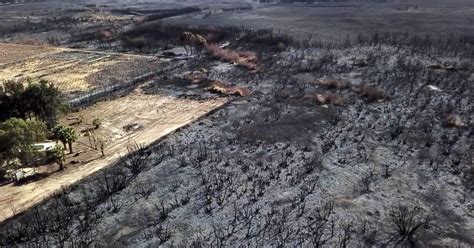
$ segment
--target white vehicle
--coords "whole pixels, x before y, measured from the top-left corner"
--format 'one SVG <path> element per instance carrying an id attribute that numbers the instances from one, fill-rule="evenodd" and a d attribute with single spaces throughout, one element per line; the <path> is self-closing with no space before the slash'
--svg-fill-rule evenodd
<path id="1" fill-rule="evenodd" d="M 36 164 L 47 163 L 49 162 L 51 153 L 58 144 L 54 141 L 48 140 L 45 141 L 40 143 L 36 143 L 32 145 L 33 148 L 36 152 L 36 156 L 34 160 Z"/>
<path id="2" fill-rule="evenodd" d="M 46 140 L 46 141 L 39 143 L 37 143 L 33 144 L 33 147 L 36 151 L 41 152 L 45 152 L 53 150 L 57 145 L 57 143 L 51 140 Z"/>
<path id="3" fill-rule="evenodd" d="M 7 171 L 7 175 L 13 180 L 16 182 L 20 182 L 29 178 L 30 178 L 34 177 L 38 175 L 38 173 L 35 168 L 20 168 L 22 169 L 13 170 L 9 170 Z"/>

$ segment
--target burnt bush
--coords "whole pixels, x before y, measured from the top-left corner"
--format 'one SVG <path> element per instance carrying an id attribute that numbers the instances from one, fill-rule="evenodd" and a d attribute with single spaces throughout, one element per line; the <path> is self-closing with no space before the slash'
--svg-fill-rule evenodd
<path id="1" fill-rule="evenodd" d="M 275 35 L 272 29 L 263 29 L 261 30 L 257 30 L 253 31 L 251 30 L 247 30 L 244 36 L 239 40 L 244 44 L 251 44 L 258 47 L 263 48 L 266 50 L 275 50 L 277 51 L 286 49 L 288 46 L 296 44 L 295 42 L 290 36 L 286 35 Z"/>
<path id="2" fill-rule="evenodd" d="M 30 23 L 24 22 L 26 23 L 21 23 L 14 25 L 10 26 L 0 27 L 0 37 L 6 36 L 7 35 L 11 35 L 16 33 L 25 32 L 43 32 L 48 31 L 54 29 L 54 26 L 50 24 L 44 23 Z"/>
<path id="3" fill-rule="evenodd" d="M 128 184 L 128 178 L 124 172 L 117 170 L 117 171 L 110 173 L 112 172 L 104 172 L 101 177 L 97 179 L 97 184 L 99 188 L 99 193 L 102 197 L 103 198 L 107 198 L 120 191 L 124 189 Z"/>
<path id="4" fill-rule="evenodd" d="M 184 32 L 188 32 L 202 36 L 209 43 L 220 43 L 226 41 L 233 41 L 231 44 L 232 49 L 259 49 L 260 52 L 269 51 L 277 51 L 285 49 L 291 45 L 297 44 L 291 37 L 285 35 L 275 34 L 272 29 L 258 30 L 254 30 L 231 26 L 223 27 L 196 26 L 190 25 L 164 25 L 158 22 L 145 22 L 121 34 L 119 38 L 122 41 L 123 49 L 128 50 L 134 50 L 145 51 L 154 49 L 171 44 L 176 44 L 180 39 Z"/>
<path id="5" fill-rule="evenodd" d="M 464 174 L 464 183 L 466 187 L 469 191 L 474 191 L 474 166 L 472 163 L 466 170 Z"/>
<path id="6" fill-rule="evenodd" d="M 432 220 L 430 216 L 421 208 L 417 206 L 410 207 L 402 205 L 399 205 L 390 211 L 390 218 L 396 232 L 388 242 L 395 242 L 397 246 L 402 245 L 413 247 L 416 245 L 416 237 L 425 229 L 431 227 Z"/>
<path id="7" fill-rule="evenodd" d="M 374 102 L 385 100 L 389 99 L 389 97 L 381 90 L 373 86 L 369 85 L 363 85 L 358 89 L 360 94 L 366 99 L 366 101 L 371 103 Z"/>
<path id="8" fill-rule="evenodd" d="M 199 26 L 179 25 L 163 25 L 157 22 L 148 22 L 136 26 L 130 30 L 122 33 L 119 39 L 123 42 L 123 48 L 127 50 L 138 50 L 142 51 L 148 49 L 155 49 L 168 44 L 173 44 L 180 40 L 180 38 L 184 32 L 190 32 L 201 35 L 209 42 L 219 42 L 236 37 L 240 33 L 240 29 L 235 27 L 217 28 Z"/>
<path id="9" fill-rule="evenodd" d="M 411 52 L 422 54 L 427 52 L 431 53 L 434 52 L 438 54 L 454 54 L 463 57 L 474 57 L 474 50 L 472 49 L 474 45 L 474 35 L 470 34 L 462 34 L 446 36 L 440 35 L 436 36 L 426 35 L 422 35 L 415 33 L 411 33 L 407 32 L 403 33 L 397 32 L 375 32 L 368 35 L 358 35 L 352 45 L 377 45 L 381 44 L 394 46 L 397 47 L 404 47 L 411 48 Z"/>
<path id="10" fill-rule="evenodd" d="M 140 9 L 122 8 L 112 9 L 111 12 L 112 13 L 123 15 L 136 15 L 140 14 L 145 15 L 157 15 L 165 13 L 174 13 L 178 15 L 183 14 L 199 11 L 202 9 L 195 7 L 183 7 L 185 8 L 164 9 Z"/>
<path id="11" fill-rule="evenodd" d="M 373 170 L 371 170 L 366 173 L 366 175 L 365 173 L 361 179 L 360 183 L 361 185 L 361 193 L 365 194 L 371 192 L 370 185 L 371 187 L 372 183 L 376 181 L 376 176 Z"/>
<path id="12" fill-rule="evenodd" d="M 45 24 L 46 23 L 50 23 L 56 25 L 71 25 L 76 24 L 80 22 L 80 20 L 76 18 L 68 16 L 60 16 L 58 17 L 52 17 L 44 19 Z"/>
<path id="13" fill-rule="evenodd" d="M 163 10 L 158 13 L 152 14 L 145 17 L 145 21 L 149 22 L 150 21 L 160 20 L 163 19 L 171 17 L 176 16 L 197 12 L 200 12 L 201 10 L 200 8 L 192 7 L 187 7 L 185 8 L 175 9 Z"/>
<path id="14" fill-rule="evenodd" d="M 79 42 L 90 41 L 94 41 L 99 39 L 99 34 L 96 30 L 88 31 L 78 30 L 80 31 L 75 31 L 71 32 L 69 41 L 72 42 Z"/>
<path id="15" fill-rule="evenodd" d="M 142 146 L 138 144 L 134 144 L 127 147 L 128 154 L 130 154 L 125 157 L 122 157 L 122 163 L 125 168 L 132 174 L 132 178 L 135 177 L 141 172 L 145 169 L 149 157 L 150 157 L 151 153 L 148 151 Z"/>

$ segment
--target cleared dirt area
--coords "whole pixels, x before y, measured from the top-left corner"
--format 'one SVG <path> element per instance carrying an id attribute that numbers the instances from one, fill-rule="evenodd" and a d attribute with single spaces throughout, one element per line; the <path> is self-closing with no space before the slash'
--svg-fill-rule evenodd
<path id="1" fill-rule="evenodd" d="M 159 62 L 155 57 L 103 52 L 98 52 L 59 48 L 0 43 L 0 53 L 5 55 L 0 58 L 0 80 L 6 80 L 30 78 L 37 79 L 45 79 L 50 81 L 57 85 L 60 90 L 66 93 L 89 90 L 99 86 L 114 84 L 120 81 L 128 81 L 147 73 L 157 68 Z"/>
<path id="2" fill-rule="evenodd" d="M 164 95 L 144 95 L 138 90 L 129 95 L 110 101 L 100 102 L 90 107 L 71 114 L 64 118 L 63 122 L 73 125 L 75 129 L 81 135 L 74 145 L 74 153 L 67 155 L 64 171 L 52 173 L 58 168 L 56 164 L 47 166 L 43 173 L 50 176 L 37 181 L 18 186 L 11 184 L 0 187 L 0 222 L 24 211 L 54 194 L 63 188 L 73 184 L 85 177 L 115 162 L 128 153 L 128 146 L 135 145 L 147 146 L 164 136 L 194 121 L 209 112 L 225 104 L 227 100 L 223 98 L 200 100 L 182 99 Z M 105 148 L 105 156 L 102 157 L 100 150 L 90 142 L 90 137 L 98 138 L 100 137 L 107 141 Z M 103 122 L 98 129 L 91 130 L 92 120 L 98 117 Z M 90 129 L 90 136 L 83 130 Z M 81 115 L 82 123 L 77 122 Z"/>

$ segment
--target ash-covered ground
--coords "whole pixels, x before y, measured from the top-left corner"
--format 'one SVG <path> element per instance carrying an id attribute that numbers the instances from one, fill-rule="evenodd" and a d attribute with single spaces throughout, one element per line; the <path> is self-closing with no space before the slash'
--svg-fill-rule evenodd
<path id="1" fill-rule="evenodd" d="M 467 247 L 473 245 L 473 128 L 473 79 L 472 54 L 452 49 L 441 50 L 437 46 L 417 48 L 372 42 L 331 48 L 314 46 L 290 46 L 277 52 L 263 52 L 261 71 L 253 73 L 230 64 L 201 57 L 177 62 L 183 64 L 155 79 L 153 83 L 142 88 L 150 94 L 166 92 L 181 97 L 213 97 L 198 87 L 180 81 L 182 75 L 199 70 L 208 77 L 251 89 L 254 93 L 246 97 L 234 97 L 229 104 L 194 124 L 177 132 L 84 181 L 25 214 L 2 224 L 1 243 L 6 245 L 146 247 L 153 246 L 320 246 L 362 247 L 371 246 L 456 246 Z"/>
<path id="2" fill-rule="evenodd" d="M 133 154 L 25 213 L 0 224 L 0 246 L 131 247 L 394 247 L 470 247 L 474 245 L 473 195 L 474 185 L 473 144 L 474 38 L 468 34 L 444 36 L 440 34 L 422 35 L 410 33 L 375 33 L 335 43 L 312 40 L 295 41 L 269 31 L 252 31 L 241 29 L 170 26 L 152 21 L 132 27 L 102 48 L 156 54 L 172 44 L 178 46 L 177 38 L 186 30 L 203 35 L 209 41 L 231 50 L 256 52 L 259 61 L 257 71 L 219 60 L 207 52 L 178 49 L 165 53 L 173 57 L 150 84 L 136 86 L 148 94 L 164 94 L 198 99 L 217 96 L 207 90 L 207 84 L 193 83 L 189 75 L 197 75 L 206 82 L 216 80 L 253 91 L 249 96 L 231 96 L 228 104 L 197 122 L 174 133 L 150 147 L 137 147 Z"/>

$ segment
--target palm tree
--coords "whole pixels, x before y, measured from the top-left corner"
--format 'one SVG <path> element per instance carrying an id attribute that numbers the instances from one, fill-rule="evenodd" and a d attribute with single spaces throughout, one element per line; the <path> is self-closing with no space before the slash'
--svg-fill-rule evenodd
<path id="1" fill-rule="evenodd" d="M 60 140 L 63 144 L 65 149 L 66 147 L 66 143 L 69 147 L 69 152 L 73 154 L 72 143 L 77 140 L 77 135 L 75 131 L 72 127 L 60 125 L 57 125 L 57 126 L 53 128 L 53 132 L 56 139 Z"/>
<path id="2" fill-rule="evenodd" d="M 55 146 L 55 147 L 52 151 L 52 157 L 55 163 L 57 163 L 59 166 L 59 170 L 63 170 L 64 168 L 65 155 L 64 150 L 65 149 L 60 146 Z"/>

